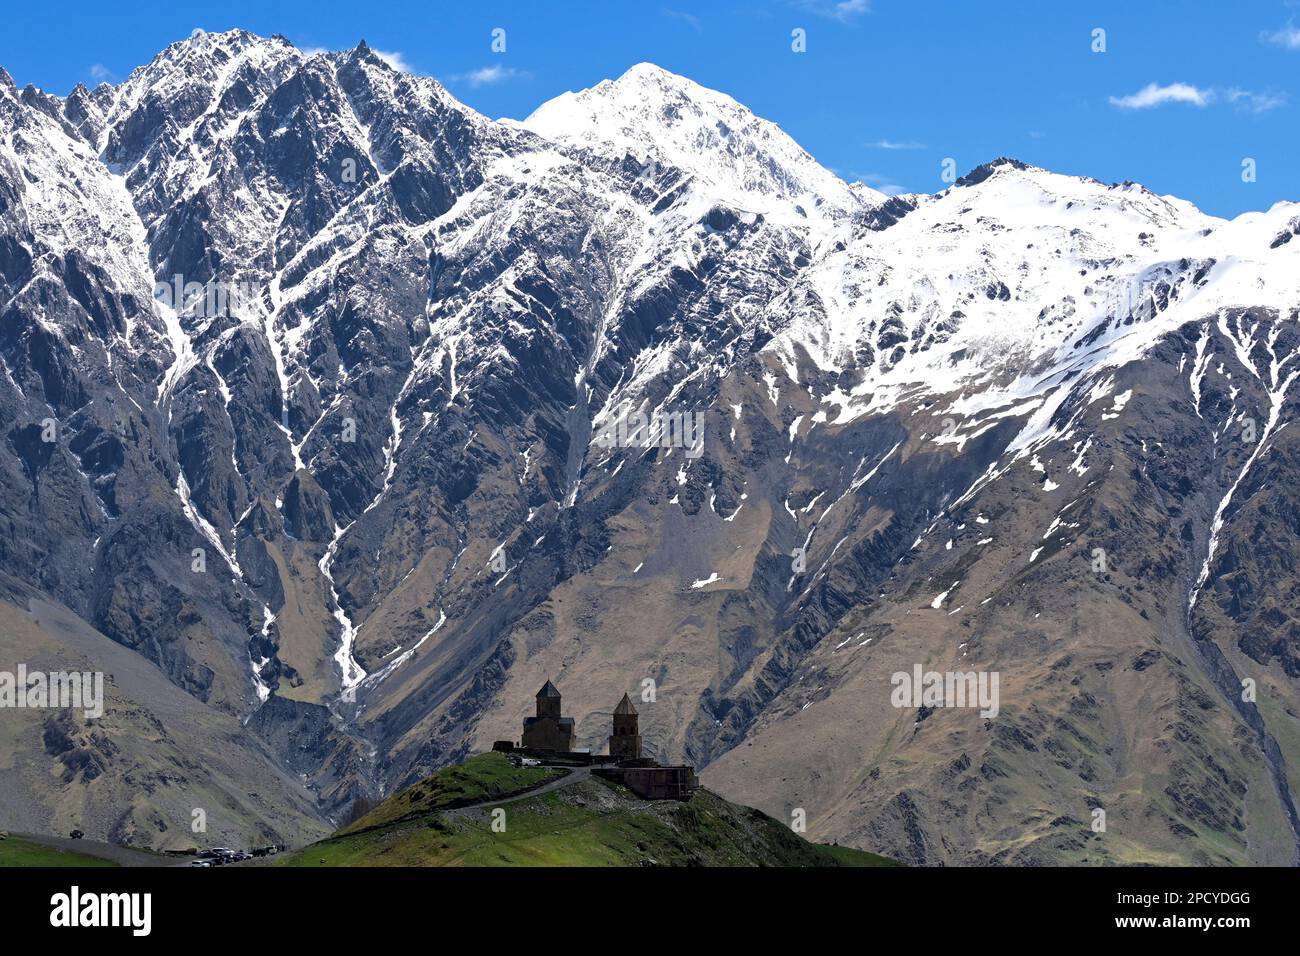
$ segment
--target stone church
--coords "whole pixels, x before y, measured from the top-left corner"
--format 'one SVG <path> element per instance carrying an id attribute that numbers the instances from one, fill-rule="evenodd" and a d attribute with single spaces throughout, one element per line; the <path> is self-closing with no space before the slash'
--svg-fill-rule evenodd
<path id="1" fill-rule="evenodd" d="M 547 681 L 536 696 L 536 717 L 525 718 L 523 726 L 522 745 L 524 749 L 558 752 L 569 752 L 574 749 L 575 737 L 575 723 L 572 717 L 561 716 L 561 694 L 551 681 Z"/>
<path id="2" fill-rule="evenodd" d="M 612 733 L 608 740 L 609 755 L 594 755 L 588 750 L 575 751 L 576 729 L 574 718 L 562 716 L 560 691 L 548 680 L 536 696 L 536 716 L 524 718 L 522 740 L 519 746 L 508 740 L 494 741 L 493 750 L 528 758 L 552 766 L 590 766 L 592 774 L 621 784 L 644 800 L 688 800 L 700 787 L 694 767 L 687 765 L 665 766 L 643 755 L 638 713 L 629 696 L 625 693 L 612 714 Z"/>
<path id="3" fill-rule="evenodd" d="M 613 713 L 613 734 L 609 738 L 609 755 L 623 759 L 637 759 L 642 757 L 642 741 L 638 727 L 638 714 L 626 692 Z"/>

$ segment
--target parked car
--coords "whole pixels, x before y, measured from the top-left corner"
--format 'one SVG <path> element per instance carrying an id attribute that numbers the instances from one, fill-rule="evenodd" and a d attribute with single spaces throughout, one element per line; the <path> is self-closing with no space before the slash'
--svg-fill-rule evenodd
<path id="1" fill-rule="evenodd" d="M 213 865 L 209 859 L 199 858 L 190 861 L 189 865 L 194 867 L 209 868 Z"/>

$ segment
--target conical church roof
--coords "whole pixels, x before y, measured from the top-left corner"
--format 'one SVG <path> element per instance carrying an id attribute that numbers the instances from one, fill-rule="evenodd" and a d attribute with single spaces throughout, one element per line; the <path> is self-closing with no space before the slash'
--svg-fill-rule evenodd
<path id="1" fill-rule="evenodd" d="M 619 715 L 635 715 L 637 712 L 626 692 L 622 699 L 615 709 L 614 714 Z"/>
<path id="2" fill-rule="evenodd" d="M 545 684 L 539 691 L 536 696 L 538 699 L 547 698 L 560 698 L 561 694 L 553 683 L 548 679 Z"/>

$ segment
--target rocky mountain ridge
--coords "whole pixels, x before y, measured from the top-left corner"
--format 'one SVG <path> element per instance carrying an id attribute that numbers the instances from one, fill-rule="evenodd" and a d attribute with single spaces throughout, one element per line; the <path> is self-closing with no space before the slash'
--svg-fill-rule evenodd
<path id="1" fill-rule="evenodd" d="M 50 599 L 151 663 L 200 705 L 239 719 L 277 770 L 299 774 L 321 817 L 338 818 L 358 796 L 380 797 L 513 732 L 546 676 L 593 702 L 651 686 L 641 719 L 660 756 L 697 761 L 710 787 L 781 817 L 804 808 L 811 836 L 870 847 L 908 862 L 1295 862 L 1297 734 L 1293 434 L 1300 205 L 1282 204 L 1226 222 L 1131 183 L 1107 185 L 999 158 L 935 194 L 887 197 L 836 179 L 779 130 L 729 99 L 650 65 L 544 105 L 523 122 L 489 120 L 456 101 L 436 80 L 396 72 L 367 47 L 309 56 L 283 40 L 234 31 L 177 42 L 120 84 L 55 97 L 0 76 L 0 522 L 0 581 L 11 604 Z M 889 676 L 917 665 L 1001 674 L 1000 714 L 893 707 Z M 699 415 L 703 446 L 607 441 L 630 416 Z M 578 713 L 583 740 L 599 747 L 601 718 Z"/>

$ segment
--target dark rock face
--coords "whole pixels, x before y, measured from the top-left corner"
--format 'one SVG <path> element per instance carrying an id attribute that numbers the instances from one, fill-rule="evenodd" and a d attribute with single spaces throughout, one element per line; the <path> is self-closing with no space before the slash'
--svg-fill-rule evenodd
<path id="1" fill-rule="evenodd" d="M 1296 680 L 1300 675 L 1293 375 L 1300 343 L 1289 307 L 1299 216 L 1280 206 L 1254 224 L 1222 224 L 1131 184 L 1107 187 L 999 158 L 935 196 L 886 197 L 840 183 L 773 127 L 726 99 L 647 65 L 519 123 L 492 122 L 461 105 L 434 81 L 394 71 L 368 48 L 308 57 L 285 42 L 237 31 L 175 43 L 122 84 L 57 97 L 0 84 L 0 240 L 0 586 L 12 602 L 43 594 L 154 665 L 194 700 L 243 719 L 279 767 L 307 778 L 331 818 L 516 731 L 532 686 L 561 669 L 587 745 L 608 737 L 602 712 L 637 689 L 647 753 L 699 763 L 708 783 L 777 814 L 807 808 L 815 837 L 853 841 L 914 863 L 1290 862 L 1296 848 L 1258 835 L 1294 831 Z M 1005 697 L 996 717 L 929 704 L 890 705 L 890 676 L 917 665 L 999 672 Z M 43 746 L 74 778 L 96 770 L 73 729 L 49 725 Z M 1092 828 L 1103 809 L 1123 843 Z M 1253 679 L 1258 704 L 1234 689 Z"/>

